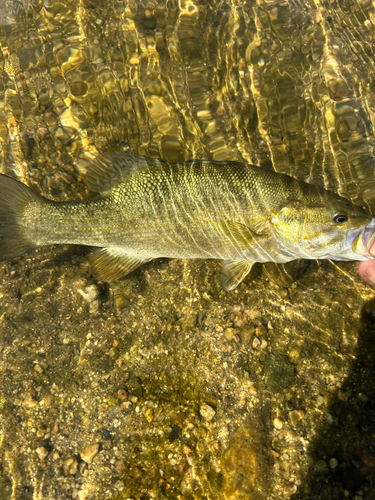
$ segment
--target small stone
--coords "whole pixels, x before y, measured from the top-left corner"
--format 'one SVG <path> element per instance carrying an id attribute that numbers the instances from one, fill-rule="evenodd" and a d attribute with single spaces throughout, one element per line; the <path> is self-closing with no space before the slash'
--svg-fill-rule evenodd
<path id="1" fill-rule="evenodd" d="M 304 416 L 304 412 L 300 410 L 294 410 L 289 412 L 289 416 L 288 414 L 290 420 L 293 425 L 296 425 L 300 419 L 301 420 Z"/>
<path id="2" fill-rule="evenodd" d="M 94 457 L 95 457 L 99 450 L 99 444 L 98 443 L 94 444 L 86 445 L 80 453 L 80 455 L 81 459 L 85 461 L 87 463 L 91 463 Z"/>
<path id="3" fill-rule="evenodd" d="M 344 391 L 340 390 L 337 391 L 337 396 L 340 401 L 344 402 L 348 401 L 348 397 L 346 393 Z"/>
<path id="4" fill-rule="evenodd" d="M 93 302 L 98 296 L 99 294 L 98 288 L 94 285 L 90 285 L 84 288 L 78 288 L 77 290 L 78 292 L 84 299 L 86 301 L 89 303 Z"/>
<path id="5" fill-rule="evenodd" d="M 244 325 L 240 330 L 239 335 L 242 343 L 249 343 L 251 338 L 254 333 L 255 329 L 254 326 L 250 325 Z"/>
<path id="6" fill-rule="evenodd" d="M 366 466 L 371 468 L 375 467 L 375 456 L 368 454 L 363 454 L 361 458 Z"/>
<path id="7" fill-rule="evenodd" d="M 40 460 L 44 460 L 44 458 L 46 458 L 48 454 L 48 450 L 44 447 L 38 447 L 36 450 L 36 452 L 38 455 L 40 459 Z"/>
<path id="8" fill-rule="evenodd" d="M 79 467 L 79 471 L 81 474 L 85 474 L 84 473 L 87 468 L 87 463 L 83 461 L 81 462 L 80 463 L 78 467 Z"/>
<path id="9" fill-rule="evenodd" d="M 333 416 L 329 413 L 326 414 L 326 419 L 329 424 L 331 424 L 335 421 L 334 420 Z"/>
<path id="10" fill-rule="evenodd" d="M 318 395 L 316 401 L 316 405 L 319 407 L 323 405 L 324 403 L 324 398 L 320 395 Z"/>
<path id="11" fill-rule="evenodd" d="M 129 396 L 129 400 L 133 403 L 137 403 L 138 401 L 138 397 L 134 395 L 130 395 L 132 396 Z"/>
<path id="12" fill-rule="evenodd" d="M 295 348 L 296 349 L 292 349 L 289 353 L 289 358 L 291 362 L 295 361 L 296 360 L 300 357 L 300 350 Z"/>
<path id="13" fill-rule="evenodd" d="M 113 396 L 109 396 L 107 400 L 107 404 L 110 406 L 115 406 L 117 402 L 117 399 Z"/>
<path id="14" fill-rule="evenodd" d="M 327 463 L 323 460 L 318 460 L 315 465 L 316 471 L 319 473 L 324 474 L 328 473 L 328 468 Z"/>
<path id="15" fill-rule="evenodd" d="M 43 373 L 43 369 L 39 364 L 35 364 L 34 366 L 34 370 L 38 372 L 39 373 Z"/>
<path id="16" fill-rule="evenodd" d="M 200 415 L 208 422 L 210 422 L 214 417 L 216 413 L 214 409 L 210 406 L 207 404 L 203 403 L 200 407 Z"/>
<path id="17" fill-rule="evenodd" d="M 328 393 L 324 396 L 324 404 L 326 408 L 328 408 L 333 405 L 333 404 L 337 402 L 337 400 L 334 394 Z"/>
<path id="18" fill-rule="evenodd" d="M 64 474 L 67 475 L 73 475 L 77 472 L 78 466 L 78 462 L 77 460 L 73 458 L 70 458 L 66 460 L 63 465 Z"/>
<path id="19" fill-rule="evenodd" d="M 255 328 L 255 333 L 257 336 L 261 336 L 267 333 L 267 328 L 263 325 L 259 326 Z"/>
<path id="20" fill-rule="evenodd" d="M 295 494 L 297 490 L 297 486 L 294 484 L 290 484 L 286 487 L 285 491 L 289 496 Z"/>
<path id="21" fill-rule="evenodd" d="M 278 418 L 276 418 L 273 420 L 273 424 L 274 428 L 279 430 L 282 429 L 283 425 L 283 422 Z"/>
<path id="22" fill-rule="evenodd" d="M 91 302 L 89 306 L 89 310 L 90 314 L 95 315 L 98 311 L 100 306 L 100 302 L 99 300 L 95 300 Z"/>
<path id="23" fill-rule="evenodd" d="M 25 407 L 30 407 L 28 408 L 34 407 L 38 405 L 38 403 L 29 393 L 25 398 L 22 404 Z"/>
<path id="24" fill-rule="evenodd" d="M 52 395 L 49 394 L 45 394 L 41 400 L 39 402 L 39 406 L 46 408 L 48 408 L 51 406 L 53 399 Z"/>
<path id="25" fill-rule="evenodd" d="M 234 337 L 234 336 L 237 332 L 237 330 L 233 328 L 226 328 L 224 331 L 224 336 L 228 341 L 232 341 Z"/>
<path id="26" fill-rule="evenodd" d="M 126 390 L 121 389 L 118 391 L 118 395 L 119 399 L 123 400 L 123 401 L 127 399 L 128 398 L 128 394 Z"/>
<path id="27" fill-rule="evenodd" d="M 117 460 L 115 464 L 115 468 L 118 473 L 122 473 L 125 469 L 125 465 L 123 461 L 124 460 Z"/>
<path id="28" fill-rule="evenodd" d="M 152 421 L 154 417 L 154 412 L 153 408 L 147 408 L 144 412 L 145 419 L 149 422 L 153 422 Z"/>
<path id="29" fill-rule="evenodd" d="M 329 466 L 331 469 L 335 469 L 338 465 L 338 460 L 335 458 L 331 458 L 329 461 Z"/>
<path id="30" fill-rule="evenodd" d="M 358 394 L 358 399 L 363 402 L 367 402 L 368 401 L 368 397 L 365 395 L 367 394 L 361 393 Z"/>
<path id="31" fill-rule="evenodd" d="M 252 342 L 252 348 L 255 349 L 259 348 L 260 344 L 261 346 L 261 341 L 256 337 L 255 336 Z"/>

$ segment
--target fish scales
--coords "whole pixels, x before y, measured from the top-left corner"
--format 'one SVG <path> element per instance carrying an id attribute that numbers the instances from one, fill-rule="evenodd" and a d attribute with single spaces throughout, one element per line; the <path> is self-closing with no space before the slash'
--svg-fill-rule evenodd
<path id="1" fill-rule="evenodd" d="M 177 166 L 165 165 L 161 168 L 143 172 L 126 180 L 114 189 L 108 198 L 78 203 L 54 203 L 42 204 L 32 207 L 33 217 L 26 215 L 30 223 L 27 230 L 39 246 L 50 244 L 80 244 L 94 246 L 117 246 L 142 256 L 186 258 L 242 258 L 242 253 L 226 228 L 225 221 L 234 221 L 246 225 L 249 220 L 249 213 L 261 231 L 274 207 L 284 200 L 286 196 L 303 197 L 298 183 L 289 178 L 276 178 L 277 182 L 273 182 L 275 174 L 260 171 L 255 167 L 234 164 L 225 166 L 208 163 L 197 163 Z"/>
<path id="2" fill-rule="evenodd" d="M 229 290 L 235 288 L 249 272 L 254 262 L 285 262 L 298 258 L 331 258 L 341 260 L 366 260 L 372 258 L 368 249 L 374 238 L 374 226 L 371 216 L 345 199 L 318 187 L 295 180 L 285 175 L 263 170 L 255 166 L 234 162 L 193 161 L 180 164 L 171 164 L 129 153 L 117 152 L 98 155 L 87 175 L 88 187 L 99 195 L 89 200 L 58 203 L 41 197 L 22 184 L 5 176 L 0 176 L 0 259 L 4 260 L 42 246 L 53 244 L 81 244 L 99 248 L 91 257 L 92 268 L 99 278 L 109 280 L 123 276 L 143 263 L 158 257 L 185 258 L 212 258 L 222 260 L 223 286 Z"/>

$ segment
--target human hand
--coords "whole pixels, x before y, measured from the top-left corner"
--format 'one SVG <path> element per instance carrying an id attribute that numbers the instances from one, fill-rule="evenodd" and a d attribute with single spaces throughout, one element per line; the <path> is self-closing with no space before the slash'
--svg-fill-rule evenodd
<path id="1" fill-rule="evenodd" d="M 358 267 L 358 271 L 360 276 L 364 281 L 373 286 L 375 286 L 375 260 L 369 260 L 367 261 L 363 261 L 359 263 Z M 375 256 L 375 241 L 370 248 L 370 253 Z"/>

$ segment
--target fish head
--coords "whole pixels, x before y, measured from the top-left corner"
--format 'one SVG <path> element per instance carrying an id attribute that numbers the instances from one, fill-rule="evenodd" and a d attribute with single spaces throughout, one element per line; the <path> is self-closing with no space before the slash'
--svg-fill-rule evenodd
<path id="1" fill-rule="evenodd" d="M 375 239 L 375 220 L 360 207 L 356 206 L 346 199 L 328 191 L 324 191 L 307 197 L 302 201 L 289 200 L 273 216 L 271 220 L 276 240 L 281 252 L 300 258 L 320 259 L 327 258 L 338 260 L 365 260 L 373 258 L 369 250 Z"/>

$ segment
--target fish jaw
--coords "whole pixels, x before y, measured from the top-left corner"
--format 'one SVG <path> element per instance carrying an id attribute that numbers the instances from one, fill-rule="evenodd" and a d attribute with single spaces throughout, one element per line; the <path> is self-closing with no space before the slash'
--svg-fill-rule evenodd
<path id="1" fill-rule="evenodd" d="M 353 230 L 348 232 L 348 245 L 355 256 L 353 260 L 365 260 L 374 259 L 375 256 L 370 253 L 370 250 L 375 240 L 375 217 L 364 228 L 357 230 Z"/>

